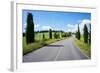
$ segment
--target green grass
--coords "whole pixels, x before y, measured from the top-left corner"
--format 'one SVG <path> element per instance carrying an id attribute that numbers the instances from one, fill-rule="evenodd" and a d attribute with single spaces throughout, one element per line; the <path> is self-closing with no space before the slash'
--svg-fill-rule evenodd
<path id="1" fill-rule="evenodd" d="M 91 58 L 91 45 L 89 44 L 84 43 L 83 37 L 82 36 L 80 40 L 75 39 L 76 44 L 77 44 L 84 53 L 90 58 Z"/>
<path id="2" fill-rule="evenodd" d="M 66 38 L 54 39 L 54 37 L 51 39 L 49 39 L 49 33 L 47 32 L 44 33 L 45 37 L 45 40 L 43 40 L 43 33 L 36 33 L 35 36 L 35 40 L 37 40 L 33 43 L 29 44 L 26 43 L 26 39 L 27 38 L 23 37 L 23 55 L 27 54 L 28 53 L 36 50 L 42 47 L 50 44 L 57 41 L 65 39 Z M 53 32 L 53 34 L 54 34 L 54 33 Z"/>
<path id="3" fill-rule="evenodd" d="M 35 35 L 35 39 L 39 41 L 42 40 L 43 40 L 43 33 L 36 33 Z M 48 37 L 49 33 L 48 32 L 44 32 L 45 38 L 45 39 L 49 39 L 49 35 Z"/>
<path id="4" fill-rule="evenodd" d="M 38 48 L 42 47 L 42 46 L 41 42 L 35 42 L 30 44 L 26 44 L 26 39 L 27 38 L 23 37 L 23 55 L 27 54 L 28 53 L 37 49 Z"/>

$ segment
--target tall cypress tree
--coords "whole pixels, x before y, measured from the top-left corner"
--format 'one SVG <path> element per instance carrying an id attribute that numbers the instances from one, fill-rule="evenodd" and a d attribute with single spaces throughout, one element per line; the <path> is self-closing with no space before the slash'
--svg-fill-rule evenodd
<path id="1" fill-rule="evenodd" d="M 78 26 L 78 30 L 77 35 L 77 39 L 80 40 L 80 33 L 79 24 Z"/>
<path id="2" fill-rule="evenodd" d="M 52 39 L 52 30 L 50 28 L 49 33 L 49 38 Z"/>
<path id="3" fill-rule="evenodd" d="M 43 32 L 43 40 L 45 40 L 45 36 Z"/>
<path id="4" fill-rule="evenodd" d="M 27 21 L 26 34 L 26 40 L 27 44 L 31 43 L 35 41 L 35 37 L 34 28 L 33 16 L 32 13 L 28 13 L 27 17 Z"/>
<path id="5" fill-rule="evenodd" d="M 83 31 L 84 30 L 83 38 L 84 36 L 84 43 L 88 43 L 88 29 L 85 23 L 84 27 Z"/>
<path id="6" fill-rule="evenodd" d="M 76 33 L 75 34 L 76 37 L 79 41 L 81 36 L 79 26 L 78 24 L 78 29 Z"/>

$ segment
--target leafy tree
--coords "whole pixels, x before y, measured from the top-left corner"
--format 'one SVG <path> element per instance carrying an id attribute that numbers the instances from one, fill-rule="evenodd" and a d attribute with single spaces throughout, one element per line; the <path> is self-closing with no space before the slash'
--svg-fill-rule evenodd
<path id="1" fill-rule="evenodd" d="M 84 36 L 84 43 L 88 43 L 88 29 L 85 23 L 84 27 L 83 31 L 84 30 L 83 38 Z"/>
<path id="2" fill-rule="evenodd" d="M 52 30 L 50 28 L 49 33 L 49 38 L 52 39 Z"/>
<path id="3" fill-rule="evenodd" d="M 71 32 L 67 32 L 67 35 L 65 36 L 69 37 L 73 34 Z"/>
<path id="4" fill-rule="evenodd" d="M 57 39 L 57 34 L 58 33 L 54 32 L 54 38 Z"/>
<path id="5" fill-rule="evenodd" d="M 58 37 L 56 38 L 60 38 L 60 33 L 58 31 L 57 35 Z"/>
<path id="6" fill-rule="evenodd" d="M 35 37 L 34 28 L 33 16 L 32 13 L 28 13 L 27 17 L 27 21 L 26 34 L 26 40 L 27 44 L 31 43 L 35 41 Z"/>
<path id="7" fill-rule="evenodd" d="M 54 38 L 56 39 L 60 38 L 60 34 L 56 32 L 54 34 Z"/>
<path id="8" fill-rule="evenodd" d="M 61 36 L 63 37 L 67 37 L 66 33 L 63 32 Z"/>

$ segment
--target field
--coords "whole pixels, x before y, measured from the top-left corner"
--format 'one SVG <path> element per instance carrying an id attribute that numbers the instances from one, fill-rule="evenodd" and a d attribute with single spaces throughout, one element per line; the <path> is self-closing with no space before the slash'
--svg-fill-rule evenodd
<path id="1" fill-rule="evenodd" d="M 46 32 L 42 33 L 38 32 L 39 33 L 35 33 L 35 42 L 30 44 L 28 44 L 26 43 L 26 39 L 24 35 L 23 40 L 23 55 L 27 54 L 28 53 L 38 49 L 42 47 L 50 44 L 57 41 L 62 40 L 68 37 L 63 37 L 63 39 L 60 35 L 60 38 L 56 39 L 53 37 L 54 36 L 54 32 L 52 32 L 52 38 L 53 39 L 49 39 L 49 32 Z M 43 35 L 44 33 L 45 39 L 43 39 Z M 59 32 L 59 34 L 60 34 L 60 33 Z"/>
<path id="2" fill-rule="evenodd" d="M 77 44 L 84 53 L 90 58 L 91 58 L 91 45 L 89 44 L 85 44 L 84 41 L 83 36 L 82 38 L 82 35 L 80 40 L 75 39 L 76 44 Z"/>

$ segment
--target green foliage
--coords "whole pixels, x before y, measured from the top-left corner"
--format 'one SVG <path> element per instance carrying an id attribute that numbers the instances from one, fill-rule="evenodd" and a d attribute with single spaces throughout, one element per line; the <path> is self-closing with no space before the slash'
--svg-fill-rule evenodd
<path id="1" fill-rule="evenodd" d="M 57 38 L 57 33 L 55 31 L 54 36 L 54 38 Z"/>
<path id="2" fill-rule="evenodd" d="M 23 38 L 25 35 L 25 33 L 23 33 Z"/>
<path id="3" fill-rule="evenodd" d="M 30 13 L 28 13 L 27 17 L 27 21 L 26 34 L 26 40 L 27 44 L 31 43 L 35 41 L 35 37 L 34 28 L 33 15 Z"/>
<path id="4" fill-rule="evenodd" d="M 84 36 L 84 43 L 88 43 L 88 29 L 85 23 L 84 27 L 83 32 L 84 30 L 83 38 Z"/>
<path id="5" fill-rule="evenodd" d="M 48 40 L 49 38 L 49 32 L 42 32 L 44 33 L 40 32 L 36 32 L 38 33 L 35 33 L 35 41 L 39 41 L 43 40 L 43 33 L 46 41 L 47 38 Z"/>
<path id="6" fill-rule="evenodd" d="M 81 36 L 80 33 L 79 24 L 78 26 L 78 31 L 76 33 L 76 37 L 79 41 Z"/>
<path id="7" fill-rule="evenodd" d="M 79 41 L 80 39 L 80 33 L 79 24 L 78 27 L 78 34 L 77 32 L 78 36 L 79 37 L 77 37 Z"/>
<path id="8" fill-rule="evenodd" d="M 73 34 L 71 32 L 67 32 L 66 35 L 66 37 L 69 37 Z"/>
<path id="9" fill-rule="evenodd" d="M 61 33 L 62 38 L 63 37 L 67 37 L 66 33 Z"/>
<path id="10" fill-rule="evenodd" d="M 23 37 L 23 55 L 27 54 L 28 53 L 36 50 L 42 47 L 57 41 L 60 41 L 56 39 L 51 39 L 45 40 L 45 41 L 40 39 L 39 41 L 34 41 L 36 42 L 28 44 L 26 43 L 26 39 L 27 38 Z M 60 38 L 60 40 L 61 40 L 61 39 Z"/>
<path id="11" fill-rule="evenodd" d="M 43 32 L 43 39 L 45 39 L 45 36 Z"/>
<path id="12" fill-rule="evenodd" d="M 56 39 L 60 38 L 60 37 L 59 33 L 55 32 L 54 35 L 55 40 Z"/>
<path id="13" fill-rule="evenodd" d="M 81 48 L 79 49 L 83 51 L 81 52 L 84 52 L 90 59 L 91 57 L 91 45 L 90 45 L 86 43 L 84 43 L 84 38 L 82 37 L 81 36 L 80 40 L 75 39 L 75 43 Z"/>
<path id="14" fill-rule="evenodd" d="M 44 41 L 48 40 L 45 38 L 45 33 L 43 33 L 43 41 Z"/>
<path id="15" fill-rule="evenodd" d="M 49 31 L 37 31 L 39 32 L 35 32 L 35 41 L 33 43 L 27 44 L 26 39 L 26 34 L 23 38 L 23 55 L 27 54 L 28 53 L 36 50 L 42 47 L 57 41 L 62 40 L 67 38 L 68 37 L 64 37 L 60 38 L 61 34 L 61 32 L 56 31 L 52 31 L 52 39 L 49 38 Z M 56 32 L 56 37 L 55 35 Z"/>
<path id="16" fill-rule="evenodd" d="M 50 28 L 49 33 L 49 38 L 52 39 L 52 30 Z"/>

